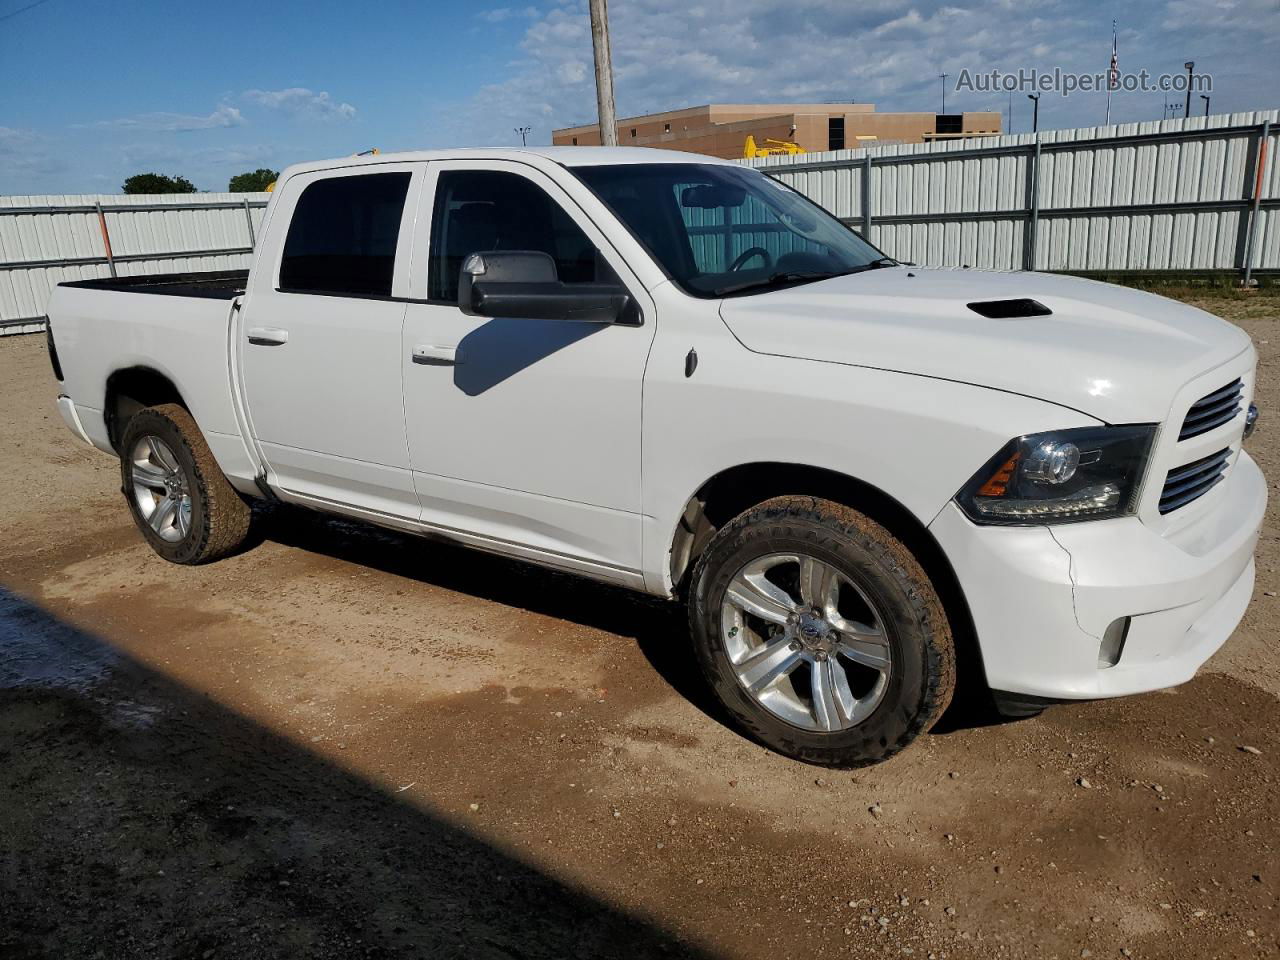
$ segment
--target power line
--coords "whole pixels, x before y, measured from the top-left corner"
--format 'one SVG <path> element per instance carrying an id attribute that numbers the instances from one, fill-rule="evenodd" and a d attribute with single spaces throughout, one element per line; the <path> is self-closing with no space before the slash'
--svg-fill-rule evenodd
<path id="1" fill-rule="evenodd" d="M 49 0 L 35 0 L 31 3 L 5 14 L 0 14 L 0 21 L 5 21 L 25 12 L 49 2 Z"/>

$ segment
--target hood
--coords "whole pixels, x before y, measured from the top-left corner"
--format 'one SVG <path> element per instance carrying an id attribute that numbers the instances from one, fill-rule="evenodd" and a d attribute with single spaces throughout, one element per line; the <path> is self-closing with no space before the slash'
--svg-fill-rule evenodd
<path id="1" fill-rule="evenodd" d="M 1251 348 L 1245 332 L 1206 312 L 1166 298 L 1115 285 L 1052 274 L 910 267 L 873 270 L 761 294 L 723 299 L 720 314 L 735 336 L 753 352 L 869 367 L 974 384 L 1049 401 L 1112 423 L 1161 421 L 1167 416 L 1175 392 L 1187 382 Z M 967 307 L 968 302 L 1030 298 L 1051 309 L 1052 315 L 990 320 Z"/>

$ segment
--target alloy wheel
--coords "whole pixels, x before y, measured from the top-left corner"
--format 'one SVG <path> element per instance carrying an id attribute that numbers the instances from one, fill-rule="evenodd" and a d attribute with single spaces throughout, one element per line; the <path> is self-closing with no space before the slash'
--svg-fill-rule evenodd
<path id="1" fill-rule="evenodd" d="M 191 527 L 192 504 L 189 479 L 171 448 L 159 437 L 147 435 L 140 438 L 135 445 L 130 458 L 130 474 L 132 481 L 132 496 L 143 520 L 157 536 L 168 542 L 179 542 L 187 536 Z"/>
<path id="2" fill-rule="evenodd" d="M 743 689 L 764 708 L 782 720 L 809 731 L 829 733 L 853 728 L 871 715 L 884 697 L 892 670 L 892 653 L 882 616 L 864 591 L 832 565 L 803 553 L 773 553 L 748 562 L 730 581 L 721 609 L 721 625 L 726 654 Z"/>

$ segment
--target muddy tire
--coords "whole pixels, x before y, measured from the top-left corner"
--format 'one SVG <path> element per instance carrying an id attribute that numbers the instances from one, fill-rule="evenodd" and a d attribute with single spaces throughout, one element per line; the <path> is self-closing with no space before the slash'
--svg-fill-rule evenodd
<path id="1" fill-rule="evenodd" d="M 697 655 L 709 685 L 738 724 L 758 741 L 787 756 L 825 766 L 859 767 L 892 757 L 930 728 L 949 704 L 955 684 L 954 646 L 948 620 L 932 583 L 909 550 L 881 526 L 848 506 L 810 497 L 780 497 L 751 508 L 721 528 L 704 551 L 692 574 L 688 609 Z"/>
<path id="2" fill-rule="evenodd" d="M 192 416 L 181 406 L 167 404 L 143 409 L 131 417 L 121 442 L 122 491 L 138 528 L 157 554 L 170 562 L 191 565 L 212 561 L 235 551 L 248 536 L 252 510 L 224 477 Z"/>

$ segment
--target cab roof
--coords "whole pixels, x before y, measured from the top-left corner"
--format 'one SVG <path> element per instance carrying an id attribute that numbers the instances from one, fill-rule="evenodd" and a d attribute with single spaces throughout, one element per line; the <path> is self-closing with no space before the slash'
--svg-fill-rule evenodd
<path id="1" fill-rule="evenodd" d="M 389 163 L 416 162 L 450 159 L 524 160 L 532 157 L 539 157 L 567 167 L 615 165 L 650 163 L 673 164 L 733 164 L 730 160 L 679 151 L 641 147 L 548 146 L 513 148 L 466 148 L 412 151 L 345 157 L 303 163 L 290 166 L 280 177 L 303 172 Z"/>

